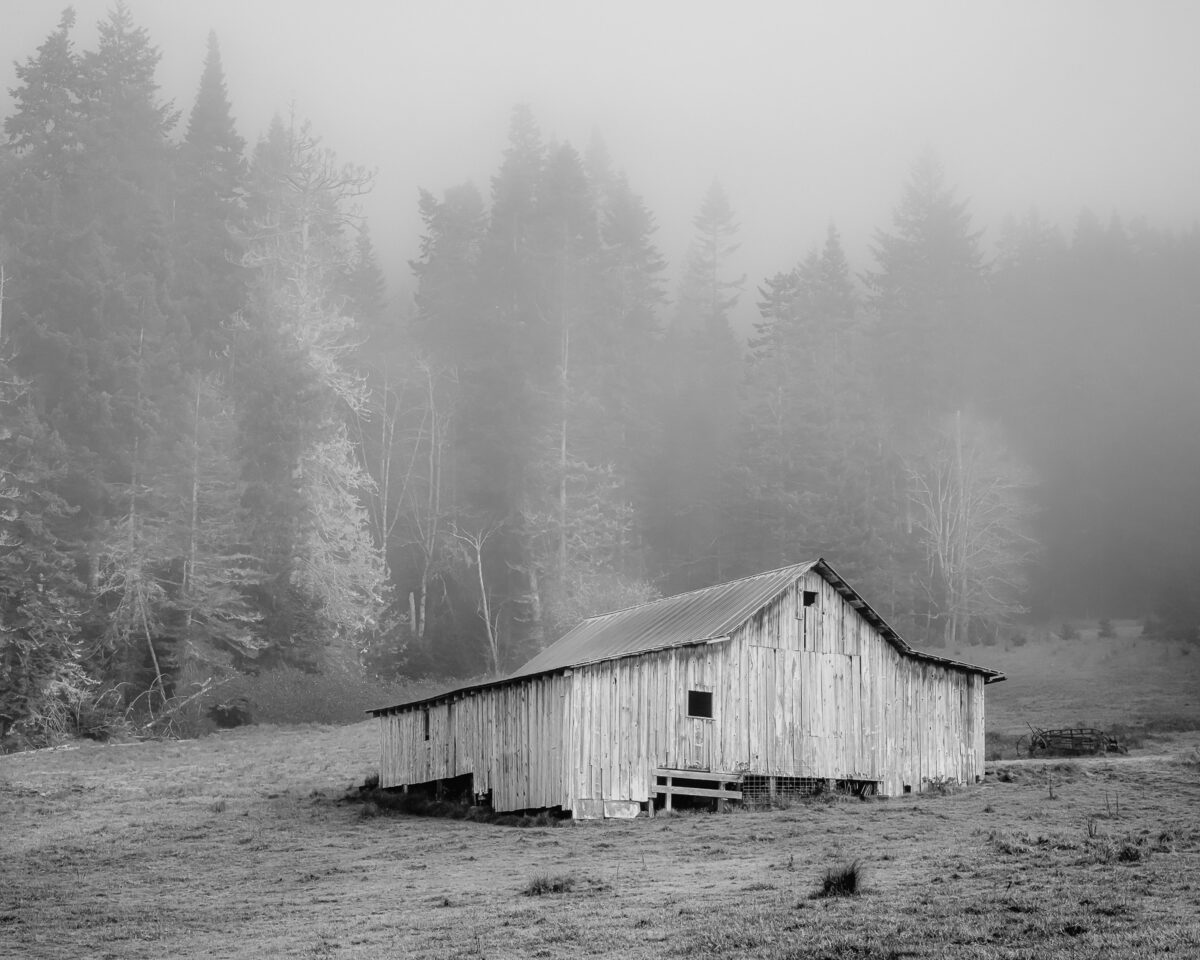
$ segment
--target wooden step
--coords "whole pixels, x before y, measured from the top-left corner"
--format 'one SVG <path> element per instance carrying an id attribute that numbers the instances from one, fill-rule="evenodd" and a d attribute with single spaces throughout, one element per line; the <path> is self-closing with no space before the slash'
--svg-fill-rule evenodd
<path id="1" fill-rule="evenodd" d="M 741 790 L 726 786 L 726 784 L 741 785 L 741 774 L 709 771 L 665 768 L 657 768 L 654 772 L 656 782 L 653 792 L 665 795 L 664 809 L 672 810 L 672 796 L 680 795 L 717 798 L 719 801 L 743 799 Z M 693 786 L 693 782 L 706 782 L 719 784 L 717 788 Z M 658 779 L 666 779 L 666 784 L 657 783 Z M 675 783 L 679 780 L 685 783 Z"/>
<path id="2" fill-rule="evenodd" d="M 676 779 L 689 779 L 693 780 L 725 782 L 740 782 L 742 777 L 741 773 L 727 773 L 692 769 L 658 768 L 654 771 L 656 777 L 668 777 Z"/>

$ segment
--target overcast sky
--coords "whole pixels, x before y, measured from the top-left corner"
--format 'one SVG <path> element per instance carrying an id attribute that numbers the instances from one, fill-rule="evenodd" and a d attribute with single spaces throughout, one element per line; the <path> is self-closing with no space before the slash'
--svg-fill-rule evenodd
<path id="1" fill-rule="evenodd" d="M 831 219 L 840 227 L 855 269 L 865 269 L 872 231 L 888 224 L 912 161 L 926 146 L 934 148 L 979 225 L 994 237 L 1001 217 L 1035 208 L 1068 229 L 1084 206 L 1102 217 L 1143 215 L 1159 226 L 1189 227 L 1200 219 L 1200 4 L 1190 0 L 1119 2 L 1108 0 L 822 2 L 495 0 L 129 0 L 131 11 L 162 51 L 159 82 L 186 117 L 197 88 L 209 28 L 219 36 L 231 100 L 242 132 L 253 142 L 275 112 L 294 107 L 344 160 L 378 169 L 377 185 L 366 212 L 392 282 L 407 280 L 404 261 L 416 254 L 418 186 L 435 192 L 470 178 L 486 193 L 504 146 L 512 104 L 529 103 L 548 138 L 566 139 L 582 150 L 595 129 L 660 220 L 659 247 L 676 264 L 686 248 L 691 217 L 714 176 L 723 182 L 742 225 L 743 263 L 752 289 L 768 274 L 789 267 L 821 239 Z M 25 60 L 55 27 L 63 4 L 48 0 L 0 0 L 0 63 L 6 88 L 13 86 L 12 60 Z M 90 48 L 108 0 L 78 0 L 77 47 Z"/>

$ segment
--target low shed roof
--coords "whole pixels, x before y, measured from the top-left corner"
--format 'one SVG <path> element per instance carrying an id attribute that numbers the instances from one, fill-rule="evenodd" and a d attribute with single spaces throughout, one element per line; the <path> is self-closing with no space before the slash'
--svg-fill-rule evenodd
<path id="1" fill-rule="evenodd" d="M 920 652 L 910 647 L 823 559 L 790 565 L 746 578 L 644 603 L 630 608 L 589 618 L 505 678 L 459 688 L 426 698 L 369 711 L 376 714 L 440 700 L 456 694 L 514 682 L 521 679 L 583 665 L 663 649 L 724 639 L 811 570 L 815 570 L 892 645 L 904 654 L 923 660 L 983 674 L 987 684 L 1005 679 L 1002 673 L 967 663 Z"/>

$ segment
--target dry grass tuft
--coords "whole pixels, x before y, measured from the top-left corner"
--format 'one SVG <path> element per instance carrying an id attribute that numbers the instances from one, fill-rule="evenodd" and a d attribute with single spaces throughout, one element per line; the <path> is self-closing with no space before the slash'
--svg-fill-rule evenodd
<path id="1" fill-rule="evenodd" d="M 1084 858 L 1079 862 L 1086 863 L 1138 863 L 1150 858 L 1151 852 L 1145 837 L 1137 837 L 1130 834 L 1122 837 L 1097 836 L 1086 841 Z"/>
<path id="2" fill-rule="evenodd" d="M 813 894 L 814 898 L 841 897 L 857 896 L 860 892 L 863 878 L 863 868 L 860 860 L 856 860 L 849 864 L 827 870 L 819 889 Z"/>
<path id="3" fill-rule="evenodd" d="M 1028 838 L 1015 836 L 1004 831 L 993 830 L 989 833 L 988 840 L 998 852 L 1008 855 L 1017 856 L 1029 853 L 1031 848 L 1028 842 Z"/>
<path id="4" fill-rule="evenodd" d="M 572 875 L 563 875 L 553 876 L 542 874 L 533 877 L 521 891 L 523 895 L 531 897 L 552 894 L 570 893 L 577 883 Z"/>

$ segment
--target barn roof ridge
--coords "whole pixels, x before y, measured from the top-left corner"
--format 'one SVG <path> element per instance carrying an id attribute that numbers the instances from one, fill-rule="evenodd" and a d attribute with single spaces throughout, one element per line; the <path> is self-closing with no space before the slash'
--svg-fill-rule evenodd
<path id="1" fill-rule="evenodd" d="M 693 589 L 670 595 L 657 597 L 584 618 L 581 623 L 609 618 L 639 608 L 671 601 L 679 601 L 690 596 L 707 592 L 719 587 L 728 586 L 779 574 L 793 568 L 805 568 L 796 570 L 798 576 L 821 561 L 816 560 L 788 564 L 775 569 L 749 575 L 732 580 Z"/>

